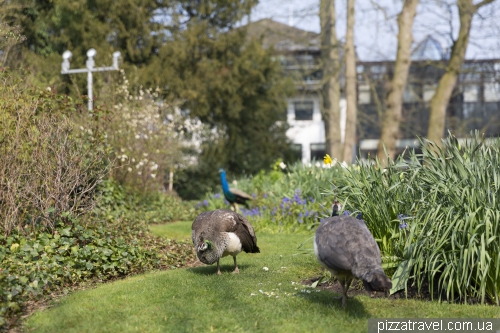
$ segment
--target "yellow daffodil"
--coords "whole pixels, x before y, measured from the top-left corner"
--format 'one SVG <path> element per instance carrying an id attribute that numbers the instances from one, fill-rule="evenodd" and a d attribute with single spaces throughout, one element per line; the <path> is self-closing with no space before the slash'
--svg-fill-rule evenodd
<path id="1" fill-rule="evenodd" d="M 327 164 L 332 164 L 333 162 L 333 161 L 329 154 L 326 154 L 324 158 L 324 163 Z"/>

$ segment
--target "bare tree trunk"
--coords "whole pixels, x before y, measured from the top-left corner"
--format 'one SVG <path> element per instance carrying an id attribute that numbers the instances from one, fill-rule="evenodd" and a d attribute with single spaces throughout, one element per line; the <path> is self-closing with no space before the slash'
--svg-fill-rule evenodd
<path id="1" fill-rule="evenodd" d="M 356 85 L 357 81 L 356 72 L 356 57 L 354 45 L 354 25 L 355 21 L 354 12 L 355 0 L 347 0 L 347 24 L 346 31 L 345 54 L 344 52 L 346 69 L 345 77 L 346 83 L 345 89 L 346 101 L 346 123 L 344 141 L 343 161 L 351 164 L 353 159 L 354 148 L 356 141 L 357 108 L 356 91 Z"/>
<path id="2" fill-rule="evenodd" d="M 168 191 L 171 192 L 173 191 L 173 178 L 174 174 L 173 169 L 172 167 L 169 172 L 169 176 Z"/>
<path id="3" fill-rule="evenodd" d="M 488 4 L 495 0 L 484 0 L 478 4 L 474 5 L 472 0 L 457 0 L 458 9 L 459 11 L 460 27 L 458 37 L 454 42 L 451 52 L 451 56 L 444 74 L 441 78 L 435 93 L 430 102 L 430 113 L 429 124 L 427 134 L 427 138 L 439 146 L 442 144 L 441 139 L 443 136 L 445 128 L 446 110 L 455 86 L 464 61 L 470 35 L 471 23 L 473 16 L 481 6 Z"/>
<path id="4" fill-rule="evenodd" d="M 322 114 L 325 127 L 326 151 L 331 157 L 340 161 L 343 157 L 340 130 L 340 88 L 339 77 L 340 67 L 338 43 L 335 24 L 335 0 L 320 0 L 321 46 L 321 55 L 324 84 L 323 82 L 322 93 L 323 101 Z"/>
<path id="5" fill-rule="evenodd" d="M 420 0 L 405 0 L 402 11 L 398 16 L 398 46 L 393 76 L 386 99 L 386 108 L 384 113 L 380 140 L 378 146 L 377 157 L 384 166 L 387 160 L 384 150 L 384 143 L 388 156 L 393 160 L 396 153 L 396 141 L 399 135 L 399 127 L 401 119 L 402 111 L 403 96 L 407 81 L 409 69 L 411 61 L 412 28 L 417 6 Z"/>

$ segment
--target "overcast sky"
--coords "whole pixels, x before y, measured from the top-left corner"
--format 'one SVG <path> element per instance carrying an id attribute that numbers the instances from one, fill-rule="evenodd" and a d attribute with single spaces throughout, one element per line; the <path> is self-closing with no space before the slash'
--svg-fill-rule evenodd
<path id="1" fill-rule="evenodd" d="M 396 41 L 397 29 L 396 17 L 402 6 L 402 0 L 356 0 L 356 7 L 355 44 L 358 55 L 362 61 L 394 59 L 397 45 Z M 452 36 L 456 38 L 458 30 L 458 11 L 453 0 L 420 0 L 413 30 L 414 34 L 414 46 L 422 41 L 427 35 L 431 35 L 441 43 L 444 48 L 450 48 L 452 41 Z M 319 0 L 262 0 L 252 13 L 251 20 L 255 21 L 264 18 L 270 18 L 306 30 L 319 32 L 320 28 L 318 15 L 319 5 Z M 472 59 L 500 58 L 500 0 L 496 0 L 491 4 L 483 7 L 473 21 L 470 43 L 467 52 L 467 58 Z M 345 14 L 346 0 L 336 0 L 338 37 L 343 39 L 345 34 Z"/>

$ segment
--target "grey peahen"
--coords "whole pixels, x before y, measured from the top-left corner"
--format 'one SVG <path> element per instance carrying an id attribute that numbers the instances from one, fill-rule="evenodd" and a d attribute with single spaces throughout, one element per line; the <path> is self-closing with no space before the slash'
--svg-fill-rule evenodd
<path id="1" fill-rule="evenodd" d="M 379 248 L 375 240 L 364 221 L 353 217 L 344 215 L 337 216 L 341 206 L 336 200 L 332 206 L 333 209 L 332 216 L 324 221 L 317 229 L 314 240 L 314 251 L 319 262 L 323 265 L 337 278 L 341 285 L 342 289 L 342 306 L 346 306 L 347 292 L 354 277 L 362 280 L 364 286 L 367 291 L 386 291 L 392 288 L 392 282 L 386 275 L 381 266 L 381 256 Z"/>
<path id="2" fill-rule="evenodd" d="M 248 208 L 247 200 L 252 200 L 252 197 L 246 193 L 238 189 L 234 188 L 229 188 L 229 186 L 226 178 L 226 174 L 225 170 L 221 168 L 219 171 L 224 196 L 234 209 L 234 211 L 238 211 L 238 204 L 243 204 Z"/>
<path id="3" fill-rule="evenodd" d="M 210 265 L 217 262 L 217 274 L 221 275 L 219 261 L 223 256 L 232 255 L 234 262 L 234 269 L 233 273 L 239 273 L 236 257 L 241 251 L 249 253 L 259 253 L 260 251 L 257 245 L 257 239 L 253 227 L 242 215 L 227 209 L 216 209 L 218 210 L 204 212 L 197 216 L 192 225 L 192 238 L 199 260 L 204 263 Z"/>

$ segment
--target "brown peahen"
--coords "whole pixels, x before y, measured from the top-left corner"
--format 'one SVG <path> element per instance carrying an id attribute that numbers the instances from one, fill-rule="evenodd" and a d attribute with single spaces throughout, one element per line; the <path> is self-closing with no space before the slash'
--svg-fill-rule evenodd
<path id="1" fill-rule="evenodd" d="M 257 245 L 257 239 L 253 228 L 246 218 L 239 214 L 230 210 L 224 209 L 216 209 L 218 210 L 204 212 L 197 216 L 192 225 L 192 238 L 199 260 L 204 263 L 210 265 L 217 262 L 217 274 L 221 275 L 219 259 L 228 255 L 232 255 L 234 262 L 234 269 L 233 273 L 239 273 L 236 257 L 241 251 L 249 253 L 259 253 L 260 249 Z"/>
<path id="2" fill-rule="evenodd" d="M 374 238 L 368 229 L 364 221 L 353 217 L 344 215 L 338 217 L 338 212 L 341 206 L 336 200 L 332 206 L 333 209 L 332 216 L 324 221 L 317 229 L 314 240 L 314 251 L 319 262 L 323 265 L 337 278 L 341 285 L 342 289 L 342 306 L 346 306 L 347 292 L 354 277 L 362 280 L 364 286 L 367 291 L 386 291 L 392 288 L 392 282 L 386 275 L 381 266 L 381 256 L 379 248 Z"/>

